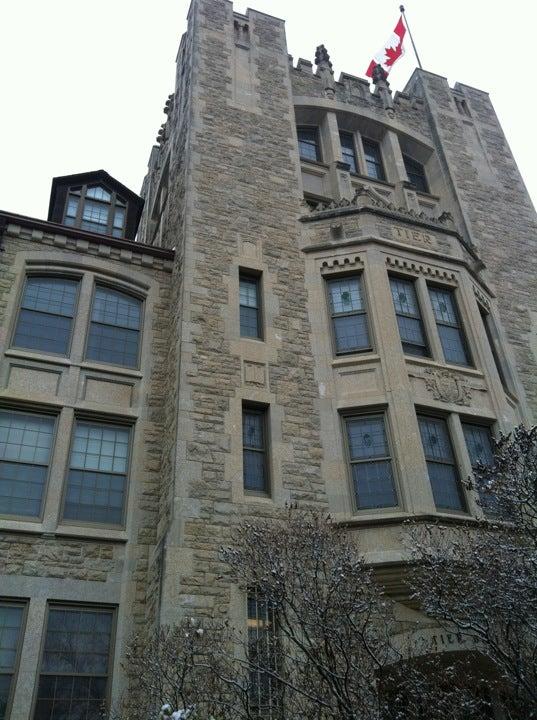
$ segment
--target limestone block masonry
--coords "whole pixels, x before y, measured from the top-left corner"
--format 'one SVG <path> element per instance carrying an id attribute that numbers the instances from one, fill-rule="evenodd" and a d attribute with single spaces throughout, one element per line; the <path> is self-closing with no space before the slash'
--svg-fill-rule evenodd
<path id="1" fill-rule="evenodd" d="M 246 623 L 246 597 L 228 580 L 218 552 L 241 517 L 272 517 L 289 502 L 322 507 L 351 532 L 409 618 L 401 569 L 404 560 L 404 520 L 411 516 L 470 522 L 482 513 L 475 496 L 463 486 L 475 460 L 472 432 L 485 440 L 521 422 L 533 423 L 537 412 L 537 218 L 487 94 L 417 69 L 402 92 L 393 94 L 383 79 L 372 88 L 367 81 L 344 73 L 335 81 L 324 45 L 316 53 L 317 65 L 289 57 L 283 21 L 254 10 L 237 14 L 228 0 L 193 0 L 177 57 L 175 91 L 166 99 L 164 121 L 153 148 L 141 194 L 145 201 L 136 242 L 73 227 L 19 216 L 0 212 L 0 411 L 54 418 L 54 439 L 40 516 L 0 515 L 0 606 L 25 608 L 9 698 L 8 720 L 32 718 L 50 608 L 104 609 L 114 616 L 106 698 L 118 704 L 133 682 L 124 655 L 131 633 L 175 622 L 183 615 L 228 616 L 238 624 Z M 76 422 L 119 428 L 130 438 L 123 522 L 66 521 L 62 514 Z M 33 275 L 75 280 L 79 287 L 69 350 L 63 355 L 18 347 L 14 341 L 25 285 Z M 98 286 L 136 298 L 141 307 L 140 354 L 136 367 L 88 360 L 86 348 Z M 420 429 L 426 424 L 449 439 L 451 485 L 440 490 L 431 480 Z M 263 472 L 254 491 L 245 479 L 245 416 L 261 417 Z M 382 461 L 389 470 L 380 485 L 364 482 L 360 463 L 374 463 L 372 432 L 382 445 Z M 245 307 L 256 315 L 257 333 L 245 332 L 241 318 Z M 256 298 L 244 291 L 245 277 Z"/>

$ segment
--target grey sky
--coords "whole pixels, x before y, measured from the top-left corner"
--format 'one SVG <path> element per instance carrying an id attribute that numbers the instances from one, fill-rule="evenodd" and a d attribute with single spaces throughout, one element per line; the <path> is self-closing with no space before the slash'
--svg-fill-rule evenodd
<path id="1" fill-rule="evenodd" d="M 162 110 L 167 95 L 173 90 L 174 62 L 180 36 L 185 29 L 188 0 L 93 0 L 90 4 L 74 0 L 10 0 L 2 9 L 2 41 L 0 45 L 0 80 L 2 103 L 0 127 L 0 209 L 46 218 L 51 177 L 102 168 L 134 190 L 139 191 L 151 147 L 163 118 Z M 532 85 L 537 4 L 528 0 L 513 0 L 509 3 L 457 0 L 447 3 L 430 0 L 410 0 L 406 3 L 407 15 L 425 68 L 447 77 L 451 85 L 457 80 L 489 92 L 511 147 L 535 204 L 537 197 L 537 159 L 535 149 L 534 89 Z M 373 53 L 381 46 L 397 22 L 399 2 L 391 0 L 332 0 L 328 2 L 305 0 L 251 0 L 254 8 L 285 19 L 290 54 L 313 60 L 316 45 L 324 43 L 330 52 L 337 78 L 341 71 L 363 76 Z M 405 55 L 390 74 L 392 90 L 402 89 L 416 64 L 407 36 Z M 244 13 L 249 3 L 237 0 L 235 9 Z"/>

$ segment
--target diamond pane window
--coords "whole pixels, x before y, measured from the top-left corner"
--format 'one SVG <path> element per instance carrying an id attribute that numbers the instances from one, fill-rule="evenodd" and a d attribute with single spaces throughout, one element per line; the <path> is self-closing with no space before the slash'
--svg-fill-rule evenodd
<path id="1" fill-rule="evenodd" d="M 261 333 L 259 291 L 259 279 L 249 276 L 240 276 L 239 282 L 240 290 L 240 333 L 242 337 L 246 337 L 261 338 Z"/>
<path id="2" fill-rule="evenodd" d="M 100 720 L 107 696 L 113 616 L 113 610 L 82 608 L 67 608 L 51 606 L 49 612 L 38 685 L 36 705 L 33 720 Z"/>
<path id="3" fill-rule="evenodd" d="M 352 133 L 340 131 L 339 133 L 341 146 L 343 161 L 349 165 L 351 173 L 358 173 L 358 167 L 356 157 L 353 134 Z"/>
<path id="4" fill-rule="evenodd" d="M 259 492 L 268 492 L 268 481 L 267 452 L 265 435 L 266 419 L 266 411 L 261 409 L 245 407 L 243 411 L 243 477 L 244 489 Z"/>
<path id="5" fill-rule="evenodd" d="M 307 161 L 320 161 L 321 157 L 317 127 L 298 127 L 297 130 L 299 150 L 300 158 Z"/>
<path id="6" fill-rule="evenodd" d="M 470 358 L 463 330 L 460 321 L 453 290 L 433 287 L 429 287 L 429 293 L 444 355 L 446 362 L 467 366 L 471 364 Z"/>
<path id="7" fill-rule="evenodd" d="M 86 353 L 88 359 L 130 367 L 137 367 L 138 363 L 141 316 L 141 310 L 142 304 L 140 300 L 124 293 L 108 288 L 96 286 Z"/>
<path id="8" fill-rule="evenodd" d="M 362 143 L 363 147 L 366 166 L 366 172 L 369 177 L 383 181 L 385 177 L 379 143 L 368 139 L 362 139 Z"/>
<path id="9" fill-rule="evenodd" d="M 47 476 L 54 431 L 54 419 L 50 417 L 0 410 L 0 514 L 36 517 L 40 515 L 45 484 Z"/>
<path id="10" fill-rule="evenodd" d="M 362 289 L 362 284 L 359 276 L 344 278 L 327 281 L 332 322 L 336 348 L 336 352 L 340 354 L 367 350 L 371 348 L 366 310 Z"/>
<path id="11" fill-rule="evenodd" d="M 118 525 L 123 522 L 127 485 L 127 478 L 130 436 L 130 430 L 124 427 L 78 422 L 75 427 L 63 514 L 64 519 Z"/>
<path id="12" fill-rule="evenodd" d="M 7 709 L 12 697 L 15 671 L 22 638 L 22 628 L 24 609 L 22 605 L 0 602 L 0 720 L 7 720 Z"/>
<path id="13" fill-rule="evenodd" d="M 383 415 L 354 417 L 346 419 L 347 437 L 356 504 L 358 509 L 368 509 L 394 507 L 398 505 L 388 441 L 385 426 L 385 420 Z"/>
<path id="14" fill-rule="evenodd" d="M 425 357 L 430 355 L 425 337 L 422 320 L 413 282 L 397 278 L 390 278 L 390 284 L 403 350 L 406 354 Z"/>
<path id="15" fill-rule="evenodd" d="M 13 340 L 13 346 L 65 355 L 69 350 L 72 326 L 78 292 L 78 281 L 64 278 L 29 276 L 26 281 Z"/>
<path id="16" fill-rule="evenodd" d="M 445 419 L 419 416 L 418 420 L 421 438 L 436 507 L 440 509 L 457 510 L 466 510 L 457 469 L 446 422 Z"/>

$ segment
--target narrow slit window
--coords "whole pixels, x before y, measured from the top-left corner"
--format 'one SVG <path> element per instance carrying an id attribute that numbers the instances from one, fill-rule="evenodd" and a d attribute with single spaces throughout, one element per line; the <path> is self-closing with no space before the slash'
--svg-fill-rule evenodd
<path id="1" fill-rule="evenodd" d="M 0 514 L 33 517 L 40 517 L 44 491 L 48 473 L 54 430 L 54 418 L 5 410 L 0 410 Z"/>
<path id="2" fill-rule="evenodd" d="M 391 507 L 396 507 L 398 503 L 394 479 L 391 456 L 385 425 L 384 415 L 368 415 L 359 417 L 350 417 L 346 419 L 346 425 L 349 453 L 356 505 L 357 509 L 375 509 Z"/>
<path id="3" fill-rule="evenodd" d="M 88 608 L 51 606 L 49 609 L 38 684 L 36 703 L 33 720 L 64 720 L 69 717 L 81 720 L 98 720 L 107 699 L 110 669 L 110 658 L 113 623 L 113 610 Z"/>
<path id="4" fill-rule="evenodd" d="M 267 411 L 263 409 L 243 407 L 243 478 L 245 490 L 267 493 L 269 489 L 267 459 L 266 428 Z"/>
<path id="5" fill-rule="evenodd" d="M 0 720 L 6 720 L 7 712 L 12 699 L 14 688 L 14 681 L 18 658 L 22 641 L 22 631 L 24 612 L 24 606 L 20 604 L 0 602 Z"/>
<path id="6" fill-rule="evenodd" d="M 453 290 L 430 287 L 429 292 L 435 319 L 444 355 L 445 362 L 467 366 L 471 365 L 471 361 Z"/>
<path id="7" fill-rule="evenodd" d="M 248 658 L 251 665 L 249 676 L 249 694 L 252 707 L 259 717 L 271 718 L 280 705 L 279 700 L 278 683 L 269 673 L 278 671 L 279 649 L 276 612 L 269 602 L 255 592 L 249 592 L 247 600 Z"/>
<path id="8" fill-rule="evenodd" d="M 77 300 L 79 281 L 65 278 L 28 276 L 26 280 L 12 345 L 17 347 L 63 355 L 67 355 L 69 351 L 73 321 Z"/>
<path id="9" fill-rule="evenodd" d="M 63 514 L 63 519 L 114 525 L 121 525 L 123 521 L 127 489 L 127 479 L 130 439 L 130 429 L 119 426 L 81 422 L 77 422 L 73 437 Z"/>
<path id="10" fill-rule="evenodd" d="M 95 291 L 86 354 L 87 359 L 129 367 L 137 367 L 139 358 L 139 347 L 142 304 L 140 300 L 124 293 L 105 287 L 97 286 Z"/>
<path id="11" fill-rule="evenodd" d="M 262 335 L 261 330 L 260 303 L 260 285 L 259 278 L 250 276 L 241 275 L 239 279 L 240 293 L 240 336 L 245 337 L 256 338 L 261 339 Z"/>
<path id="12" fill-rule="evenodd" d="M 335 342 L 336 353 L 340 354 L 363 351 L 371 349 L 371 344 L 361 278 L 360 276 L 328 280 L 328 288 L 331 316 Z"/>
<path id="13" fill-rule="evenodd" d="M 413 281 L 392 277 L 390 283 L 393 301 L 403 350 L 406 354 L 424 357 L 429 357 L 430 355 L 425 335 L 422 319 Z"/>
<path id="14" fill-rule="evenodd" d="M 386 179 L 384 171 L 379 143 L 375 141 L 363 138 L 362 143 L 366 167 L 366 174 L 373 179 L 384 181 Z"/>
<path id="15" fill-rule="evenodd" d="M 340 139 L 343 161 L 349 165 L 350 172 L 356 174 L 358 173 L 358 166 L 356 156 L 353 134 L 348 132 L 340 131 L 339 135 Z"/>
<path id="16" fill-rule="evenodd" d="M 446 421 L 441 418 L 419 416 L 418 420 L 421 438 L 435 503 L 438 509 L 460 511 L 465 509 L 464 499 Z"/>

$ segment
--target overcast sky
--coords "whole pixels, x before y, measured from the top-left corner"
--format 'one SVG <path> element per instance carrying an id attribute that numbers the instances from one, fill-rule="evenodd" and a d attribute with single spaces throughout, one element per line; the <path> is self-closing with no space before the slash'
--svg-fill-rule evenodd
<path id="1" fill-rule="evenodd" d="M 90 3 L 73 0 L 4 0 L 0 14 L 2 31 L 0 46 L 0 209 L 38 217 L 46 217 L 51 177 L 102 168 L 138 193 L 151 148 L 164 117 L 162 111 L 167 95 L 173 91 L 174 63 L 179 40 L 186 27 L 188 0 L 94 0 Z M 533 85 L 537 4 L 534 0 L 512 0 L 508 3 L 478 0 L 409 0 L 405 8 L 424 68 L 447 77 L 451 85 L 457 80 L 489 92 L 534 203 L 537 199 L 537 153 L 535 147 L 535 89 Z M 252 7 L 286 20 L 288 51 L 295 57 L 314 59 L 315 47 L 323 42 L 330 53 L 337 79 L 341 71 L 363 76 L 371 58 L 391 32 L 399 16 L 399 3 L 392 0 L 329 0 L 252 0 Z M 407 34 L 406 53 L 390 74 L 392 90 L 402 90 L 416 64 Z M 237 0 L 235 9 L 244 13 L 249 3 Z"/>

